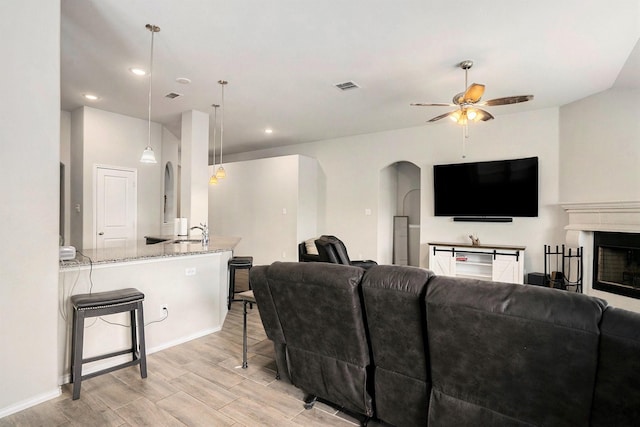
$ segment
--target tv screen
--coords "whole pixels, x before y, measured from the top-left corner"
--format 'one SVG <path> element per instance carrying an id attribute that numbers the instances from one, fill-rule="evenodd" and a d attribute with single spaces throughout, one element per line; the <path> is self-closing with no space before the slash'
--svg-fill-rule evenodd
<path id="1" fill-rule="evenodd" d="M 538 217 L 538 157 L 518 159 L 441 165 L 434 165 L 434 204 L 436 216 L 513 217 Z"/>

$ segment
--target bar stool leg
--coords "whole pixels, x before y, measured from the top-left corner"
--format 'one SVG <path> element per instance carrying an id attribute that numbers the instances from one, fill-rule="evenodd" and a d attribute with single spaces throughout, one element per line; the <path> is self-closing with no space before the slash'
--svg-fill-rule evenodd
<path id="1" fill-rule="evenodd" d="M 138 337 L 137 332 L 135 310 L 129 311 L 130 319 L 130 324 L 131 346 L 131 354 L 134 361 L 139 358 L 138 353 L 138 345 L 137 341 Z"/>
<path id="2" fill-rule="evenodd" d="M 81 386 L 82 376 L 83 341 L 84 329 L 84 310 L 74 310 L 73 317 L 72 346 L 73 351 L 72 354 L 72 369 L 71 376 L 73 383 L 72 399 L 75 400 L 79 399 Z"/>
<path id="3" fill-rule="evenodd" d="M 144 326 L 143 303 L 144 302 L 140 301 L 137 308 L 138 329 L 139 339 L 139 347 L 140 369 L 141 377 L 146 379 L 147 375 L 146 350 L 145 337 Z"/>
<path id="4" fill-rule="evenodd" d="M 231 304 L 234 298 L 235 292 L 235 268 L 233 265 L 229 267 L 229 287 L 228 306 L 228 310 L 232 309 L 231 308 Z"/>
<path id="5" fill-rule="evenodd" d="M 248 365 L 247 360 L 247 302 L 245 299 L 243 302 L 243 358 L 242 367 L 243 369 L 247 369 Z"/>

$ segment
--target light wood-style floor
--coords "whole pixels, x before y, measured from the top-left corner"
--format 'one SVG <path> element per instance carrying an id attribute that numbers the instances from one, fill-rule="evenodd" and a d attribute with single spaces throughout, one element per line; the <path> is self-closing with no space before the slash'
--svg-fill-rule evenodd
<path id="1" fill-rule="evenodd" d="M 356 419 L 328 405 L 318 402 L 310 411 L 303 408 L 303 392 L 291 385 L 276 379 L 273 345 L 266 337 L 256 306 L 248 312 L 249 367 L 242 370 L 242 302 L 234 302 L 221 331 L 147 356 L 148 378 L 140 379 L 139 367 L 131 367 L 83 381 L 80 400 L 72 401 L 70 384 L 65 385 L 61 396 L 36 406 L 0 419 L 0 426 L 247 426 L 353 426 L 359 424 Z M 370 422 L 370 426 L 381 424 Z"/>

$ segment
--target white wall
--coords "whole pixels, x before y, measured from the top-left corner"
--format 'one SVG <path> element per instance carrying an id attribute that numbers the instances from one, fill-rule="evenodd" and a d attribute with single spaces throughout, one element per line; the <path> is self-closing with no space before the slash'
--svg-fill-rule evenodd
<path id="1" fill-rule="evenodd" d="M 3 243 L 0 247 L 0 333 L 2 349 L 0 353 L 0 417 L 4 416 L 58 395 L 56 337 L 58 261 L 58 215 L 60 142 L 60 5 L 59 1 L 24 0 L 0 2 L 0 54 L 6 66 L 2 67 L 1 92 L 5 98 L 20 102 L 0 102 L 0 158 L 4 160 L 0 172 L 1 192 L 3 199 L 0 209 Z"/>
<path id="2" fill-rule="evenodd" d="M 71 114 L 65 111 L 61 111 L 60 147 L 60 162 L 65 166 L 64 177 L 64 201 L 63 205 L 64 211 L 64 232 L 63 236 L 65 245 L 69 244 L 71 236 L 70 227 L 70 211 L 71 177 L 70 173 L 71 169 Z"/>
<path id="3" fill-rule="evenodd" d="M 137 170 L 137 238 L 141 239 L 146 235 L 160 235 L 160 225 L 162 221 L 162 183 L 164 167 L 161 161 L 155 164 L 143 164 L 138 161 L 148 141 L 148 121 L 88 107 L 82 107 L 73 112 L 71 117 L 72 177 L 71 201 L 72 209 L 71 224 L 73 245 L 85 248 L 93 248 L 94 199 L 94 165 L 118 166 Z M 153 122 L 151 128 L 152 136 L 151 143 L 157 159 L 162 159 L 161 126 Z M 80 204 L 80 213 L 75 211 L 75 204 Z M 81 229 L 81 240 L 76 240 Z"/>
<path id="4" fill-rule="evenodd" d="M 233 252 L 237 256 L 254 256 L 254 265 L 269 264 L 275 261 L 298 261 L 297 243 L 316 235 L 316 216 L 313 211 L 318 211 L 312 200 L 319 200 L 314 192 L 317 188 L 317 167 L 314 160 L 295 155 L 239 162 L 228 162 L 223 165 L 228 175 L 216 185 L 209 185 L 209 224 L 212 235 L 236 236 L 242 239 Z"/>
<path id="5" fill-rule="evenodd" d="M 622 89 L 611 89 L 567 105 L 560 108 L 560 136 L 562 143 L 560 151 L 560 201 L 565 202 L 640 201 L 640 118 L 640 90 Z"/>
<path id="6" fill-rule="evenodd" d="M 315 142 L 226 156 L 227 161 L 245 160 L 292 154 L 300 154 L 317 159 L 325 178 L 325 201 L 322 208 L 325 219 L 324 225 L 318 228 L 318 234 L 334 234 L 344 241 L 352 259 L 376 259 L 380 250 L 390 254 L 392 242 L 388 239 L 381 241 L 378 236 L 378 212 L 380 171 L 389 165 L 399 161 L 409 161 L 421 168 L 421 243 L 423 247 L 420 264 L 427 267 L 428 259 L 425 246 L 430 241 L 468 242 L 468 234 L 477 234 L 484 244 L 510 244 L 527 246 L 525 265 L 527 271 L 542 271 L 544 265 L 543 244 L 563 243 L 566 216 L 558 205 L 559 173 L 559 116 L 557 107 L 523 113 L 498 116 L 494 121 L 471 125 L 465 160 L 461 158 L 461 129 L 450 122 Z M 433 217 L 433 195 L 432 168 L 434 164 L 539 156 L 540 161 L 540 177 L 539 218 L 515 218 L 513 223 L 454 223 L 450 218 Z M 371 209 L 373 214 L 369 216 L 365 215 L 365 209 Z M 267 189 L 273 193 L 278 189 Z"/>

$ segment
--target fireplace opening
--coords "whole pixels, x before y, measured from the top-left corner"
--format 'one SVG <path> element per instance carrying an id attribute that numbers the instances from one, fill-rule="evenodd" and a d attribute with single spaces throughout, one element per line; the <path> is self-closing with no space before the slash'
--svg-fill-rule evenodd
<path id="1" fill-rule="evenodd" d="M 640 299 L 640 234 L 629 233 L 596 232 L 594 236 L 594 275 L 593 288 L 604 291 L 634 298 Z"/>

